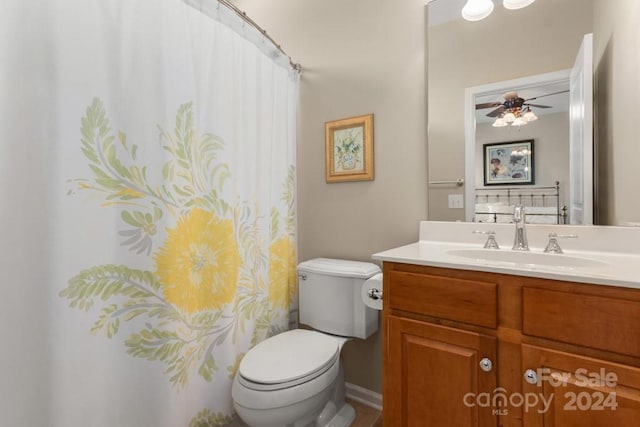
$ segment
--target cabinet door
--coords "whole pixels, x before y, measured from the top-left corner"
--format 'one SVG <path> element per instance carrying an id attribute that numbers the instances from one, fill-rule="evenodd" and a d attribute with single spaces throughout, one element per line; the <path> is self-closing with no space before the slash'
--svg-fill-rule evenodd
<path id="1" fill-rule="evenodd" d="M 640 426 L 640 368 L 624 365 L 564 352 L 528 345 L 522 345 L 523 373 L 530 369 L 529 374 L 523 381 L 524 405 L 523 410 L 524 426 L 562 427 L 569 426 L 612 427 Z"/>
<path id="2" fill-rule="evenodd" d="M 435 426 L 496 426 L 497 417 L 490 408 L 477 404 L 480 393 L 491 393 L 496 387 L 496 368 L 484 365 L 484 371 L 480 365 L 484 357 L 494 363 L 496 359 L 496 342 L 495 338 L 476 333 L 388 315 L 387 322 L 385 346 L 383 423 L 385 427 L 402 426 L 430 427 Z"/>

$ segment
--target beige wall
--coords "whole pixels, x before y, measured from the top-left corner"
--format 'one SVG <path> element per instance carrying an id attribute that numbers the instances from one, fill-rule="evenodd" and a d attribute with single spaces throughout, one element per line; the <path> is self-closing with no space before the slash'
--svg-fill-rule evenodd
<path id="1" fill-rule="evenodd" d="M 404 0 L 400 2 L 384 0 L 236 0 L 235 4 L 263 27 L 302 66 L 298 126 L 298 226 L 300 260 L 323 256 L 370 261 L 372 253 L 416 241 L 419 221 L 426 218 L 427 207 L 426 192 L 426 111 L 424 55 L 425 45 L 425 15 L 424 0 Z M 369 113 L 374 113 L 375 181 L 329 184 L 325 183 L 324 146 L 324 122 Z M 347 381 L 377 392 L 382 390 L 381 334 L 377 333 L 367 341 L 350 341 L 342 351 Z"/>
<path id="2" fill-rule="evenodd" d="M 464 106 L 465 88 L 564 69 L 571 68 L 581 43 L 583 35 L 592 31 L 591 0 L 538 0 L 529 7 L 511 12 L 499 4 L 487 19 L 472 24 L 461 19 L 429 28 L 428 33 L 429 141 L 429 180 L 444 180 L 464 178 Z M 463 194 L 463 188 L 431 186 L 429 190 L 429 220 L 464 220 L 464 210 L 447 208 L 447 194 Z"/>
<path id="3" fill-rule="evenodd" d="M 632 222 L 640 226 L 640 181 L 636 159 L 640 158 L 640 141 L 638 127 L 638 101 L 640 97 L 640 2 L 636 0 L 594 0 L 594 68 L 595 72 L 594 95 L 596 101 L 594 111 L 596 115 L 595 132 L 599 185 L 597 189 L 598 211 L 598 222 L 604 224 L 625 225 Z"/>

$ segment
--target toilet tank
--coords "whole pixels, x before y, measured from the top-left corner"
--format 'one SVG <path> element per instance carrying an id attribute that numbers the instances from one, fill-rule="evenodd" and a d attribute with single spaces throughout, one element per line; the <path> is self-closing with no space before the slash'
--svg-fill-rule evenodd
<path id="1" fill-rule="evenodd" d="M 365 339 L 378 330 L 378 311 L 366 306 L 362 300 L 361 289 L 364 281 L 380 272 L 380 268 L 373 263 L 326 258 L 317 258 L 303 262 L 298 265 L 299 287 L 299 311 L 300 323 L 321 331 L 337 335 Z"/>

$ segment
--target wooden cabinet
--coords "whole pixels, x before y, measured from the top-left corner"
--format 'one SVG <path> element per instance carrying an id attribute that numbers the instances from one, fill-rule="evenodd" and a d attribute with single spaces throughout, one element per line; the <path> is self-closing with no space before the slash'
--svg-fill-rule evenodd
<path id="1" fill-rule="evenodd" d="M 640 425 L 640 290 L 566 282 L 562 281 L 384 262 L 385 286 L 383 316 L 384 351 L 383 423 L 385 427 L 402 426 L 600 426 L 604 427 Z"/>
<path id="2" fill-rule="evenodd" d="M 394 419 L 389 425 L 385 419 L 385 426 L 390 425 L 441 426 L 445 427 L 459 425 L 496 425 L 495 417 L 488 408 L 481 408 L 475 405 L 475 397 L 481 393 L 490 393 L 496 386 L 497 375 L 491 366 L 485 371 L 480 368 L 481 360 L 486 359 L 484 364 L 495 362 L 496 348 L 496 338 L 485 335 L 394 316 L 388 318 L 388 351 L 387 366 L 388 387 L 396 392 L 384 396 L 384 410 L 394 414 Z M 424 398 L 411 398 L 419 395 Z"/>
<path id="3" fill-rule="evenodd" d="M 523 344 L 523 365 L 535 373 L 535 379 L 525 380 L 523 389 L 524 395 L 536 396 L 535 402 L 525 414 L 525 425 L 530 426 L 640 426 L 640 368 L 609 362 L 603 360 L 545 348 Z"/>

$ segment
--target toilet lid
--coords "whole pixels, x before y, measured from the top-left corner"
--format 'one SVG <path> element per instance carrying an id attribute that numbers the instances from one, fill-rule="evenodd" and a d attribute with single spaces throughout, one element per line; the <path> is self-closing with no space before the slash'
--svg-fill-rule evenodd
<path id="1" fill-rule="evenodd" d="M 339 348 L 338 341 L 333 337 L 314 331 L 296 329 L 272 337 L 258 344 L 247 353 L 242 360 L 239 367 L 239 374 L 251 382 L 265 384 L 276 384 L 294 381 L 314 374 L 319 371 L 324 370 L 335 362 Z"/>

